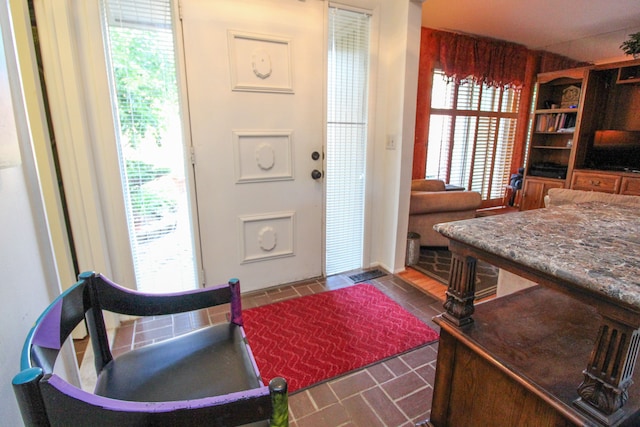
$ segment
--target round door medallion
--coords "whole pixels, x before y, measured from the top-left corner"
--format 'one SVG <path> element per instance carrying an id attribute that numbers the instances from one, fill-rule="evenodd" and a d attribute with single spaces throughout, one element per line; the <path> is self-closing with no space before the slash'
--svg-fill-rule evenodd
<path id="1" fill-rule="evenodd" d="M 257 163 L 260 169 L 267 171 L 273 168 L 275 161 L 275 153 L 273 148 L 270 144 L 263 143 L 256 148 L 255 152 Z"/>
<path id="2" fill-rule="evenodd" d="M 270 76 L 272 72 L 272 68 L 271 59 L 269 53 L 264 50 L 258 50 L 253 53 L 252 58 L 253 73 L 259 78 L 264 80 Z"/>
<path id="3" fill-rule="evenodd" d="M 261 249 L 268 252 L 273 250 L 277 244 L 277 233 L 273 228 L 269 226 L 265 226 L 260 230 L 258 234 L 258 238 L 259 244 Z"/>

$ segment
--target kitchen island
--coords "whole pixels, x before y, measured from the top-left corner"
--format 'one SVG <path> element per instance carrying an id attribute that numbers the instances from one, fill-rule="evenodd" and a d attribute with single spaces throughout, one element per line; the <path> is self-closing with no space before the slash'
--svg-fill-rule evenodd
<path id="1" fill-rule="evenodd" d="M 437 427 L 480 425 L 640 425 L 640 387 L 632 385 L 640 338 L 640 214 L 636 208 L 598 203 L 584 203 L 435 225 L 436 230 L 449 238 L 452 261 L 444 313 L 436 319 L 441 331 L 431 416 L 429 424 Z M 479 258 L 541 285 L 474 306 L 475 265 Z"/>

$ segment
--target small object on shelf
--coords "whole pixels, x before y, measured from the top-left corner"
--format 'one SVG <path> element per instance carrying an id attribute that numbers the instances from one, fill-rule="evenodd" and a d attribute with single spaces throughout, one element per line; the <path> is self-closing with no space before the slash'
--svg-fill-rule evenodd
<path id="1" fill-rule="evenodd" d="M 564 89 L 562 93 L 561 108 L 576 108 L 579 102 L 581 89 L 577 86 L 571 85 Z"/>
<path id="2" fill-rule="evenodd" d="M 555 163 L 548 162 L 539 163 L 533 164 L 529 167 L 529 175 L 543 177 L 559 179 L 565 179 L 567 174 L 567 166 Z"/>

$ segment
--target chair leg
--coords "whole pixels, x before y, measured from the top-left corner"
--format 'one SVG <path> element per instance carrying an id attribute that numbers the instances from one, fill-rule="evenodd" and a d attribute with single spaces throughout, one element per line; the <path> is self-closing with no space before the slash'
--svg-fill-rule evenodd
<path id="1" fill-rule="evenodd" d="M 231 291 L 231 301 L 230 305 L 231 309 L 231 322 L 239 326 L 243 326 L 242 309 L 241 298 L 240 283 L 238 279 L 234 278 L 229 280 L 228 284 L 229 284 Z"/>
<path id="2" fill-rule="evenodd" d="M 270 427 L 288 427 L 289 424 L 288 419 L 288 386 L 285 379 L 281 377 L 275 377 L 269 383 L 269 387 L 272 401 L 273 411 L 272 417 L 270 420 Z"/>

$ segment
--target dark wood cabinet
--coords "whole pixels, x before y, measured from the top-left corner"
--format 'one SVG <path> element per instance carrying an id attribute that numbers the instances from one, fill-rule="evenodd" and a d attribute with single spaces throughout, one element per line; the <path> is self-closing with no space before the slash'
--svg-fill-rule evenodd
<path id="1" fill-rule="evenodd" d="M 549 190 L 552 188 L 564 188 L 565 184 L 564 180 L 545 179 L 534 177 L 529 177 L 524 182 L 522 197 L 520 208 L 522 210 L 536 209 L 544 207 L 544 198 Z"/>

